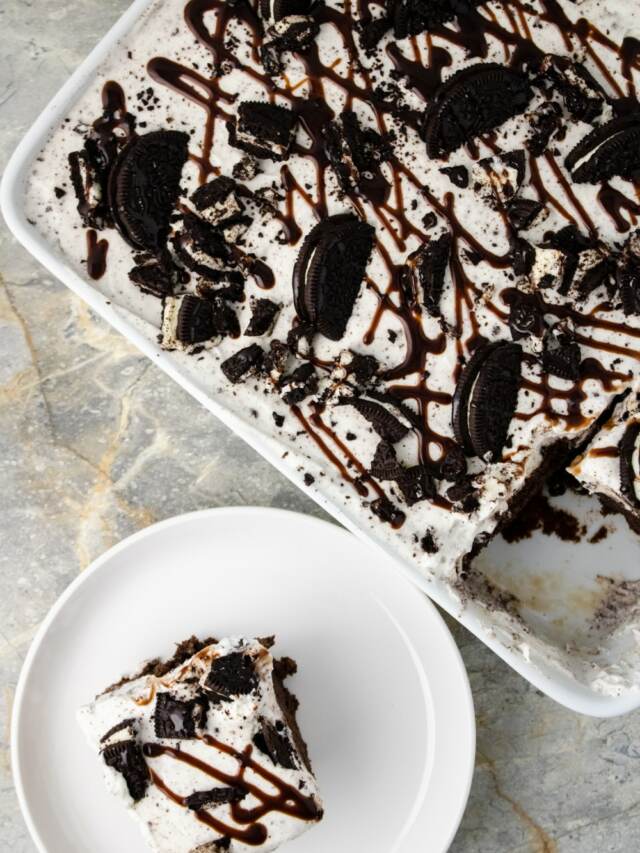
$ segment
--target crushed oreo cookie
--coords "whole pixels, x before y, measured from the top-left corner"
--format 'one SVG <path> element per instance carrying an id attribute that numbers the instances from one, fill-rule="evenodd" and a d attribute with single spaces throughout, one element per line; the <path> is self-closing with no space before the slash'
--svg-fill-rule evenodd
<path id="1" fill-rule="evenodd" d="M 240 148 L 259 158 L 279 161 L 287 159 L 293 142 L 297 119 L 295 113 L 288 108 L 267 102 L 245 101 L 239 105 L 237 117 L 227 123 L 230 145 Z"/>
<path id="2" fill-rule="evenodd" d="M 252 314 L 244 335 L 251 336 L 260 336 L 270 332 L 275 322 L 276 317 L 281 309 L 281 305 L 266 298 L 262 298 L 255 300 L 252 304 Z"/>
<path id="3" fill-rule="evenodd" d="M 268 755 L 271 760 L 275 765 L 288 769 L 295 769 L 296 767 L 292 745 L 288 737 L 274 725 L 268 721 L 263 719 L 261 722 L 261 730 L 254 736 L 253 741 L 255 745 L 263 754 Z"/>
<path id="4" fill-rule="evenodd" d="M 218 696 L 226 698 L 250 693 L 256 689 L 258 682 L 254 664 L 252 658 L 240 652 L 232 652 L 224 656 L 216 658 L 212 663 L 205 681 L 206 688 Z"/>
<path id="5" fill-rule="evenodd" d="M 257 344 L 252 344 L 238 351 L 221 363 L 220 367 L 226 378 L 231 382 L 235 384 L 243 380 L 248 373 L 259 368 L 262 364 L 264 359 L 264 350 Z"/>
<path id="6" fill-rule="evenodd" d="M 205 726 L 207 709 L 205 700 L 197 700 L 181 701 L 168 692 L 158 692 L 154 712 L 154 724 L 156 736 L 160 738 L 173 739 L 191 739 L 195 737 L 197 728 Z"/>
<path id="7" fill-rule="evenodd" d="M 239 787 L 218 787 L 204 791 L 197 791 L 184 798 L 183 802 L 186 807 L 191 810 L 197 811 L 206 807 L 214 807 L 225 804 L 238 803 L 247 796 L 247 792 Z"/>

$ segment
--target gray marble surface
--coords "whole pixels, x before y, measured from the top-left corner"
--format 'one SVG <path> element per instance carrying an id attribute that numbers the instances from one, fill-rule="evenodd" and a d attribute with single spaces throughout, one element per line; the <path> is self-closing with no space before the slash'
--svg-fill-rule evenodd
<path id="1" fill-rule="evenodd" d="M 323 512 L 142 357 L 36 263 L 13 240 L 0 223 L 0 850 L 24 853 L 35 851 L 18 810 L 10 773 L 9 728 L 12 700 L 20 666 L 35 630 L 54 600 L 93 558 L 135 530 L 168 516 L 209 506 L 249 503 L 290 508 L 322 516 Z M 476 705 L 478 728 L 477 765 L 468 809 L 451 851 L 459 853 L 617 853 L 640 850 L 640 714 L 611 721 L 590 720 L 563 710 L 530 686 L 463 629 L 449 621 L 468 669 Z M 127 5 L 126 0 L 2 0 L 0 7 L 0 167 L 42 107 Z"/>

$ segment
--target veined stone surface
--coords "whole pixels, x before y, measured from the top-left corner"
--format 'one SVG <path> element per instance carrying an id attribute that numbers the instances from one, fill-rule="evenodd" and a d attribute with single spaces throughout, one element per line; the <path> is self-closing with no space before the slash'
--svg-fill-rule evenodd
<path id="1" fill-rule="evenodd" d="M 25 253 L 0 223 L 0 623 L 0 852 L 31 853 L 35 850 L 20 816 L 10 778 L 9 717 L 20 665 L 37 626 L 60 593 L 93 558 L 135 530 L 168 516 L 211 506 L 249 503 L 283 507 L 323 516 L 322 511 L 139 354 Z M 477 766 L 469 806 L 450 853 L 623 853 L 640 849 L 640 713 L 620 720 L 595 721 L 567 712 L 536 691 L 456 623 L 448 619 L 470 673 L 478 720 Z M 0 5 L 0 169 L 36 115 L 129 3 L 125 0 L 50 0 L 47 4 L 5 0 Z"/>

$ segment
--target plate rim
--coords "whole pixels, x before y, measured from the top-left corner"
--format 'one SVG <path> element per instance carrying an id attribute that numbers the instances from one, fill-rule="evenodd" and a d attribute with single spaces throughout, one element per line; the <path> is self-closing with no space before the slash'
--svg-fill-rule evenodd
<path id="1" fill-rule="evenodd" d="M 49 853 L 49 849 L 37 826 L 30 804 L 21 765 L 21 735 L 24 702 L 32 669 L 52 625 L 75 593 L 117 555 L 131 546 L 168 528 L 210 516 L 239 515 L 249 517 L 257 515 L 288 517 L 292 523 L 299 520 L 319 527 L 330 528 L 339 535 L 352 535 L 349 530 L 309 514 L 273 507 L 233 505 L 201 509 L 166 518 L 138 530 L 118 542 L 94 559 L 87 568 L 79 573 L 58 597 L 38 627 L 22 664 L 15 692 L 10 721 L 10 746 L 12 778 L 21 813 L 33 842 L 40 853 Z M 474 701 L 467 671 L 459 649 L 448 626 L 430 598 L 405 576 L 397 572 L 390 565 L 387 576 L 394 584 L 403 586 L 406 593 L 419 600 L 437 626 L 456 663 L 459 686 L 464 697 L 464 714 L 468 724 L 466 734 L 470 744 L 464 759 L 465 783 L 457 789 L 460 798 L 444 850 L 448 850 L 459 828 L 467 806 L 474 776 L 477 732 Z M 406 832 L 395 843 L 392 853 L 403 850 Z M 354 536 L 357 545 L 372 547 L 372 542 Z M 433 696 L 430 689 L 429 698 L 434 706 Z"/>
<path id="2" fill-rule="evenodd" d="M 55 250 L 53 246 L 29 225 L 21 202 L 26 173 L 46 139 L 115 45 L 156 0 L 134 0 L 75 70 L 40 113 L 9 159 L 0 183 L 0 207 L 10 231 L 31 255 L 164 372 L 313 500 L 359 538 L 380 548 L 390 556 L 404 575 L 532 685 L 560 704 L 578 713 L 601 718 L 618 716 L 640 709 L 640 690 L 630 690 L 621 695 L 608 695 L 595 692 L 560 669 L 527 660 L 516 650 L 502 642 L 471 608 L 462 606 L 439 578 L 429 580 L 389 544 L 382 541 L 363 528 L 336 503 L 315 489 L 305 485 L 303 479 L 282 463 L 280 445 L 210 396 L 192 379 L 184 375 L 158 346 L 146 338 L 97 293 Z"/>

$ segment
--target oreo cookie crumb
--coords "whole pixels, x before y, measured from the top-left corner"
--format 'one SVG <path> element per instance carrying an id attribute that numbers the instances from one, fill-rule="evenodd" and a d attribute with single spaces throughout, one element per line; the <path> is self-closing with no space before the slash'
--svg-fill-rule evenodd
<path id="1" fill-rule="evenodd" d="M 258 344 L 251 344 L 237 352 L 221 363 L 220 367 L 226 378 L 231 382 L 235 384 L 243 380 L 250 371 L 258 369 L 264 361 L 264 351 Z"/>
<path id="2" fill-rule="evenodd" d="M 269 299 L 265 298 L 261 298 L 254 301 L 252 305 L 252 315 L 245 331 L 245 335 L 250 336 L 260 336 L 265 334 L 270 331 L 274 324 L 277 315 L 281 309 L 281 305 L 276 303 Z"/>
<path id="3" fill-rule="evenodd" d="M 188 809 L 197 811 L 205 807 L 215 807 L 219 805 L 239 802 L 247 796 L 247 792 L 239 787 L 218 787 L 205 791 L 198 791 L 184 798 L 183 803 Z"/>
<path id="4" fill-rule="evenodd" d="M 395 528 L 401 527 L 407 516 L 399 509 L 386 497 L 381 497 L 371 501 L 370 508 L 373 513 L 384 522 L 390 524 Z"/>
<path id="5" fill-rule="evenodd" d="M 433 532 L 428 528 L 423 537 L 421 538 L 420 543 L 422 550 L 426 553 L 432 555 L 436 554 L 439 550 L 439 547 L 436 542 Z"/>

